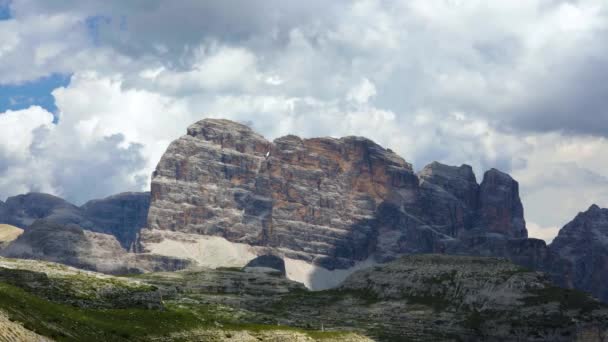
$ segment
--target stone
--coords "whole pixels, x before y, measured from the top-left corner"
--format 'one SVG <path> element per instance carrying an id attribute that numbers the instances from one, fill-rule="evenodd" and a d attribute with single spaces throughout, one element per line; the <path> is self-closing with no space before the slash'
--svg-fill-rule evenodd
<path id="1" fill-rule="evenodd" d="M 503 239 L 520 238 L 527 236 L 517 181 L 497 170 L 487 171 L 480 186 L 470 166 L 453 167 L 435 162 L 427 166 L 417 175 L 410 164 L 393 152 L 365 138 L 359 137 L 302 139 L 291 134 L 269 141 L 245 125 L 222 119 L 205 119 L 190 126 L 186 134 L 172 143 L 161 159 L 152 177 L 150 208 L 147 227 L 142 232 L 138 250 L 175 256 L 180 241 L 194 241 L 202 236 L 215 236 L 237 244 L 252 246 L 251 254 L 258 255 L 270 252 L 284 258 L 303 261 L 329 270 L 348 269 L 370 258 L 380 262 L 390 261 L 403 254 L 443 252 L 462 238 L 499 234 Z M 208 265 L 199 252 L 186 255 L 202 265 Z"/>
<path id="2" fill-rule="evenodd" d="M 90 229 L 94 231 L 114 235 L 126 250 L 131 249 L 137 238 L 140 229 L 146 225 L 150 200 L 150 192 L 130 192 L 115 195 L 102 199 L 94 200 L 87 202 L 80 208 L 85 216 L 95 225 Z"/>
<path id="3" fill-rule="evenodd" d="M 285 263 L 283 259 L 275 255 L 269 254 L 265 254 L 267 255 L 262 255 L 250 261 L 243 269 L 247 272 L 258 272 L 278 274 L 285 277 L 286 273 Z"/>
<path id="4" fill-rule="evenodd" d="M 0 249 L 2 249 L 9 245 L 10 243 L 16 239 L 22 234 L 23 234 L 23 229 L 18 228 L 10 225 L 4 224 L 0 224 Z"/>
<path id="5" fill-rule="evenodd" d="M 587 211 L 579 213 L 575 218 L 561 229 L 549 247 L 550 257 L 547 270 L 558 284 L 565 287 L 580 289 L 592 294 L 601 300 L 608 302 L 608 255 L 608 209 L 603 209 L 596 205 L 592 205 Z"/>
<path id="6" fill-rule="evenodd" d="M 6 203 L 0 203 L 0 222 L 26 229 L 37 220 L 42 219 L 62 225 L 75 224 L 86 230 L 114 235 L 124 249 L 130 250 L 136 240 L 140 229 L 146 224 L 150 198 L 149 192 L 131 192 L 114 195 L 103 199 L 89 201 L 82 206 L 78 207 L 58 197 L 49 194 L 39 193 L 29 193 L 8 198 Z"/>
<path id="7" fill-rule="evenodd" d="M 20 236 L 0 252 L 2 256 L 14 258 L 32 259 L 56 262 L 83 269 L 112 274 L 128 274 L 159 270 L 170 270 L 181 269 L 189 266 L 191 262 L 174 258 L 142 254 L 138 255 L 125 251 L 114 236 L 90 231 L 74 224 L 65 225 L 51 221 L 43 220 L 37 220 Z"/>
<path id="8" fill-rule="evenodd" d="M 480 186 L 479 199 L 479 218 L 476 225 L 487 231 L 502 234 L 509 237 L 518 238 L 527 238 L 527 232 L 525 224 L 523 207 L 519 195 L 519 184 L 507 174 L 492 168 L 484 174 L 483 180 Z"/>
<path id="9" fill-rule="evenodd" d="M 29 194 L 20 195 L 8 198 L 4 206 L 4 215 L 1 223 L 6 223 L 25 229 L 35 221 L 39 219 L 45 219 L 62 224 L 77 224 L 88 228 L 94 225 L 84 217 L 78 207 L 58 197 L 49 194 L 39 193 L 27 193 Z"/>
<path id="10" fill-rule="evenodd" d="M 356 262 L 367 259 L 375 249 L 375 228 L 371 225 L 376 210 L 383 202 L 401 204 L 414 202 L 418 188 L 418 181 L 410 165 L 398 156 L 367 139 L 358 137 L 301 139 L 294 136 L 286 136 L 269 142 L 246 126 L 225 120 L 207 119 L 188 127 L 188 134 L 173 142 L 161 159 L 153 175 L 150 208 L 147 231 L 142 240 L 142 250 L 149 248 L 160 239 L 170 238 L 165 234 L 160 238 L 161 232 L 179 232 L 196 236 L 207 235 L 219 236 L 233 242 L 272 248 L 284 257 L 301 260 L 320 265 L 328 269 L 352 267 Z"/>

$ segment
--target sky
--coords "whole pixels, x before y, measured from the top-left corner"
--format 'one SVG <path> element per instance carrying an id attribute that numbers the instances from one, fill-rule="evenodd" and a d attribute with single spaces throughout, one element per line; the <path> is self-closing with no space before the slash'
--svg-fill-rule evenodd
<path id="1" fill-rule="evenodd" d="M 397 152 L 419 170 L 434 160 L 453 165 L 472 164 L 480 182 L 484 171 L 494 167 L 511 174 L 519 183 L 530 235 L 550 241 L 561 226 L 594 203 L 608 208 L 608 3 L 604 0 L 407 0 L 300 1 L 286 0 L 160 1 L 0 0 L 0 199 L 31 191 L 51 192 L 78 204 L 115 193 L 148 189 L 151 172 L 169 143 L 185 133 L 187 126 L 205 117 L 222 117 L 246 123 L 270 139 L 291 133 L 304 137 L 361 135 Z"/>

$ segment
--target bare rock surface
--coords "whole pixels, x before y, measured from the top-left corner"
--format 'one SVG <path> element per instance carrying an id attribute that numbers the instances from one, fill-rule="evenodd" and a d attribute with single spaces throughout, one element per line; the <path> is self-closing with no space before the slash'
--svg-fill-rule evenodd
<path id="1" fill-rule="evenodd" d="M 550 262 L 547 266 L 548 270 L 559 284 L 566 287 L 577 288 L 588 292 L 602 300 L 608 302 L 608 253 L 608 209 L 603 209 L 593 204 L 587 211 L 579 213 L 574 219 L 560 230 L 558 235 L 549 246 L 550 252 Z"/>
<path id="2" fill-rule="evenodd" d="M 17 322 L 11 321 L 8 316 L 4 312 L 0 311 L 0 342 L 22 342 L 26 341 L 31 342 L 51 342 L 52 339 L 39 335 L 27 329 L 21 324 Z"/>
<path id="3" fill-rule="evenodd" d="M 150 192 L 129 192 L 115 195 L 102 199 L 94 200 L 87 202 L 80 208 L 83 212 L 83 215 L 93 222 L 94 226 L 90 229 L 94 231 L 114 235 L 124 248 L 129 250 L 135 242 L 140 229 L 146 225 L 150 198 Z"/>
<path id="4" fill-rule="evenodd" d="M 58 197 L 49 194 L 39 193 L 29 193 L 8 198 L 5 204 L 0 201 L 0 223 L 10 224 L 26 230 L 36 221 L 40 219 L 62 225 L 74 224 L 91 231 L 114 235 L 124 249 L 129 250 L 135 241 L 140 230 L 146 223 L 150 199 L 150 192 L 130 192 L 115 195 L 102 199 L 89 201 L 82 206 L 78 207 Z"/>
<path id="5" fill-rule="evenodd" d="M 145 271 L 181 269 L 191 264 L 187 261 L 169 257 L 144 254 L 135 254 L 126 252 L 113 235 L 93 232 L 74 224 L 62 224 L 45 220 L 38 220 L 33 224 L 21 235 L 0 252 L 1 256 L 16 258 L 44 260 L 61 263 L 79 268 L 114 274 L 140 273 Z"/>
<path id="6" fill-rule="evenodd" d="M 190 126 L 186 134 L 172 143 L 161 159 L 153 175 L 147 228 L 142 231 L 138 250 L 189 258 L 209 267 L 202 253 L 192 248 L 200 237 L 218 237 L 233 243 L 251 246 L 249 259 L 233 266 L 243 266 L 256 256 L 271 253 L 290 260 L 300 260 L 327 270 L 346 270 L 366 261 L 387 262 L 405 254 L 460 252 L 464 246 L 473 245 L 472 254 L 518 256 L 509 248 L 529 249 L 519 261 L 523 264 L 531 264 L 544 246 L 522 242 L 527 236 L 517 182 L 508 175 L 494 169 L 486 172 L 479 185 L 470 166 L 453 167 L 434 162 L 415 175 L 411 165 L 395 153 L 361 137 L 303 139 L 292 135 L 269 141 L 245 125 L 222 119 L 205 119 Z M 475 242 L 493 240 L 479 247 Z"/>
<path id="7" fill-rule="evenodd" d="M 16 239 L 22 234 L 23 234 L 23 229 L 18 228 L 14 226 L 5 224 L 0 224 L 0 249 L 4 248 L 9 244 Z"/>

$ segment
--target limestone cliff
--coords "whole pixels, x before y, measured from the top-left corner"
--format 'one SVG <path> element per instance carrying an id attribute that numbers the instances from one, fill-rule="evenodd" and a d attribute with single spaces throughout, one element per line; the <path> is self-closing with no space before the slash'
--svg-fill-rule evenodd
<path id="1" fill-rule="evenodd" d="M 571 222 L 564 226 L 549 247 L 550 252 L 550 261 L 546 267 L 560 286 L 580 289 L 590 293 L 603 301 L 608 302 L 608 263 L 608 209 L 602 209 L 596 205 L 592 205 L 587 211 L 579 213 Z"/>
<path id="2" fill-rule="evenodd" d="M 330 270 L 350 268 L 370 258 L 380 262 L 390 261 L 402 254 L 444 252 L 467 241 L 488 236 L 500 239 L 504 244 L 527 236 L 517 182 L 508 175 L 496 170 L 489 170 L 479 185 L 470 166 L 452 167 L 433 162 L 417 175 L 403 158 L 368 139 L 359 137 L 302 139 L 291 135 L 269 141 L 246 126 L 229 120 L 205 119 L 190 126 L 186 134 L 171 144 L 159 163 L 152 177 L 151 200 L 147 228 L 142 231 L 140 248 L 158 253 L 196 259 L 203 264 L 207 263 L 196 251 L 187 255 L 179 245 L 183 242 L 195 246 L 198 238 L 212 236 L 252 247 L 251 253 L 255 255 L 271 252 L 292 260 L 298 260 Z"/>

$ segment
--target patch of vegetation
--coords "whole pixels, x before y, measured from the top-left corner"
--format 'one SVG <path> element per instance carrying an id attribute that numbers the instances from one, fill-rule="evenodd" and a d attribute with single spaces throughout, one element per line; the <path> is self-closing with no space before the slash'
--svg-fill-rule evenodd
<path id="1" fill-rule="evenodd" d="M 425 283 L 427 283 L 433 285 L 441 285 L 445 283 L 449 283 L 451 284 L 455 283 L 455 278 L 458 272 L 455 270 L 450 271 L 452 272 L 446 272 L 439 275 L 431 278 L 425 279 Z"/>
<path id="2" fill-rule="evenodd" d="M 422 305 L 429 307 L 433 309 L 433 311 L 438 312 L 443 311 L 451 305 L 451 303 L 443 297 L 431 295 L 418 295 L 404 294 L 402 298 L 406 299 L 409 304 Z"/>
<path id="3" fill-rule="evenodd" d="M 576 290 L 559 288 L 557 287 L 548 287 L 531 291 L 531 296 L 525 298 L 523 302 L 527 305 L 541 305 L 553 302 L 559 303 L 561 310 L 578 310 L 582 313 L 588 313 L 601 307 L 601 304 L 583 292 Z"/>
<path id="4" fill-rule="evenodd" d="M 279 300 L 273 303 L 268 309 L 275 313 L 290 310 L 297 306 L 303 307 L 321 308 L 326 307 L 344 300 L 352 299 L 360 302 L 360 304 L 369 306 L 380 301 L 380 299 L 374 291 L 366 289 L 357 290 L 347 289 L 331 289 L 320 291 L 294 290 L 284 296 Z"/>
<path id="5" fill-rule="evenodd" d="M 475 310 L 472 311 L 472 312 L 468 314 L 464 322 L 464 326 L 469 329 L 479 331 L 484 321 L 484 317 L 483 316 L 479 311 Z"/>
<path id="6" fill-rule="evenodd" d="M 170 304 L 163 310 L 129 309 L 106 309 L 78 308 L 73 306 L 57 303 L 41 298 L 18 287 L 0 282 L 0 309 L 8 314 L 11 320 L 21 322 L 24 327 L 41 335 L 50 337 L 58 341 L 122 341 L 145 340 L 152 336 L 161 337 L 168 337 L 172 333 L 181 332 L 204 328 L 217 328 L 218 323 L 224 330 L 245 330 L 249 331 L 276 330 L 286 330 L 302 332 L 318 339 L 333 337 L 340 333 L 308 331 L 289 327 L 251 324 L 242 324 L 232 318 L 229 310 L 223 310 L 212 305 L 203 305 L 189 306 Z"/>
<path id="7" fill-rule="evenodd" d="M 215 269 L 217 270 L 220 271 L 239 272 L 244 272 L 244 270 L 240 267 L 219 267 Z"/>

